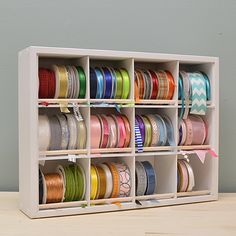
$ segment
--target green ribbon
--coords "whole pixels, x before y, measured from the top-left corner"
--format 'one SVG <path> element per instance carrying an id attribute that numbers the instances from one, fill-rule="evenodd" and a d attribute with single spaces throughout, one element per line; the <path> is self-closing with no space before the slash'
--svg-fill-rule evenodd
<path id="1" fill-rule="evenodd" d="M 86 77 L 84 71 L 82 67 L 79 66 L 75 68 L 77 69 L 79 76 L 79 80 L 80 86 L 79 97 L 77 98 L 85 98 L 86 90 Z"/>

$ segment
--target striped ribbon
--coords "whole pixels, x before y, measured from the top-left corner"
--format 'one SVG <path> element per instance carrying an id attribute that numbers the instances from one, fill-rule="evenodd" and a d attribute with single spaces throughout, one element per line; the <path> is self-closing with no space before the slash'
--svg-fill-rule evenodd
<path id="1" fill-rule="evenodd" d="M 135 142 L 139 153 L 142 152 L 143 152 L 143 145 L 142 138 L 138 123 L 135 118 Z"/>

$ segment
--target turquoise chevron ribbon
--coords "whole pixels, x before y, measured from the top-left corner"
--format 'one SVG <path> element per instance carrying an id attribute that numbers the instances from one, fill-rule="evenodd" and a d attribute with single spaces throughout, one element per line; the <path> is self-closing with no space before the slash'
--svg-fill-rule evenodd
<path id="1" fill-rule="evenodd" d="M 207 98 L 206 89 L 206 81 L 204 77 L 201 73 L 195 72 L 197 73 L 189 73 L 189 77 L 191 85 L 191 95 L 190 95 L 192 102 L 192 106 L 190 112 L 192 114 L 201 115 L 205 115 L 206 113 L 207 106 L 206 102 Z"/>

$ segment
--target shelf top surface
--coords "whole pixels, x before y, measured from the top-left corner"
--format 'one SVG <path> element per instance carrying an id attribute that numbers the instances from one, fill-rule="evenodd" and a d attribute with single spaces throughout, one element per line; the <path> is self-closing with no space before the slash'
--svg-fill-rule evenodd
<path id="1" fill-rule="evenodd" d="M 51 57 L 76 58 L 85 56 L 89 56 L 92 59 L 107 60 L 105 59 L 114 60 L 123 60 L 132 58 L 136 61 L 153 62 L 164 62 L 179 61 L 186 64 L 191 63 L 191 64 L 208 63 L 214 63 L 218 62 L 219 58 L 218 57 L 200 56 L 187 55 L 171 54 L 155 53 L 139 52 L 121 51 L 107 50 L 85 49 L 70 48 L 48 47 L 35 46 L 31 46 L 19 52 L 29 51 L 36 54 L 42 57 Z"/>

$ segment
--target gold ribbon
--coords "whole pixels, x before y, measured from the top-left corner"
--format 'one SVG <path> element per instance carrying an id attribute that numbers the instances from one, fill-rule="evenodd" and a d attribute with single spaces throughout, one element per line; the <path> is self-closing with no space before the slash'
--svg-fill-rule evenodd
<path id="1" fill-rule="evenodd" d="M 68 87 L 68 74 L 65 66 L 57 66 L 59 74 L 60 83 L 59 98 L 65 98 L 67 97 Z"/>

